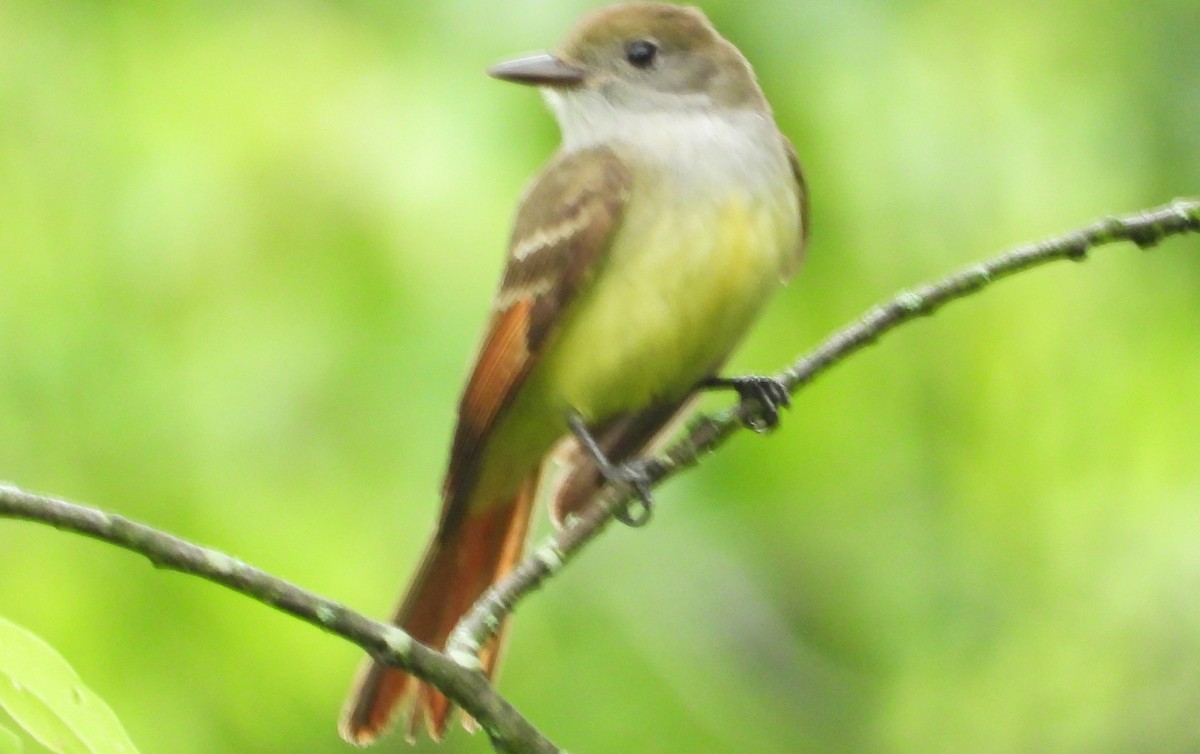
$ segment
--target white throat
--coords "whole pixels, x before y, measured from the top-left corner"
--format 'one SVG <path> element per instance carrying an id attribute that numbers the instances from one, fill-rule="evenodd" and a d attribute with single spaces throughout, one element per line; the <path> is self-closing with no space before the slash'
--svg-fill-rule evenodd
<path id="1" fill-rule="evenodd" d="M 611 147 L 639 167 L 664 168 L 672 175 L 694 179 L 703 176 L 709 185 L 736 182 L 747 189 L 772 188 L 790 177 L 790 170 L 779 133 L 769 114 L 750 109 L 721 108 L 697 97 L 690 105 L 656 110 L 634 109 L 615 104 L 597 92 L 586 90 L 564 92 L 546 88 L 544 95 L 560 125 L 565 153 L 603 145 Z"/>

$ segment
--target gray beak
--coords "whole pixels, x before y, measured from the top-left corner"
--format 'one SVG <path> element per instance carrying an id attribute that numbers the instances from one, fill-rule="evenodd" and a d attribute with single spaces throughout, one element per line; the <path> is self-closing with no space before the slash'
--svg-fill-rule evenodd
<path id="1" fill-rule="evenodd" d="M 488 74 L 494 78 L 519 84 L 560 88 L 572 88 L 582 83 L 585 78 L 585 71 L 567 63 L 555 56 L 547 53 L 540 53 L 501 63 L 489 69 Z"/>

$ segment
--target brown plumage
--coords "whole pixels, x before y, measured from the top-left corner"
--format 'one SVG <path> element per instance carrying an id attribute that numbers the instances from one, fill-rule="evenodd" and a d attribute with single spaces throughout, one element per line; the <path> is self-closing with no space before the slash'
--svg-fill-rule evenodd
<path id="1" fill-rule="evenodd" d="M 511 489 L 488 490 L 482 497 L 477 488 L 488 441 L 552 334 L 561 314 L 605 251 L 627 195 L 629 174 L 609 150 L 595 149 L 559 157 L 526 192 L 509 246 L 509 257 L 491 320 L 459 406 L 459 416 L 442 493 L 443 505 L 438 528 L 392 621 L 421 642 L 441 650 L 457 622 L 483 593 L 510 572 L 522 553 L 537 485 L 540 455 L 531 459 Z M 346 740 L 362 746 L 371 743 L 389 727 L 395 714 L 402 713 L 408 738 L 414 738 L 423 718 L 432 738 L 443 737 L 452 707 L 443 695 L 401 671 L 369 660 L 361 671 L 342 718 L 341 733 Z M 503 636 L 491 642 L 481 657 L 485 674 L 494 673 Z"/>
<path id="2" fill-rule="evenodd" d="M 479 452 L 538 359 L 563 312 L 604 253 L 628 195 L 629 173 L 609 149 L 597 148 L 558 157 L 532 185 L 523 199 L 509 244 L 508 261 L 494 305 L 496 309 L 463 396 L 443 490 L 444 516 L 451 517 L 467 507 L 471 488 L 483 459 Z"/>

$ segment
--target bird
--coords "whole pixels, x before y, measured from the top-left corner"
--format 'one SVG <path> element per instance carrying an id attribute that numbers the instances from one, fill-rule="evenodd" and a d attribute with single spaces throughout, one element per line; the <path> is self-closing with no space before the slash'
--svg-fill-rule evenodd
<path id="1" fill-rule="evenodd" d="M 477 355 L 459 403 L 438 521 L 418 567 L 392 621 L 418 641 L 440 651 L 457 623 L 483 594 L 512 571 L 522 555 L 536 498 L 547 500 L 552 521 L 560 527 L 608 483 L 626 483 L 642 497 L 642 513 L 624 512 L 626 523 L 645 523 L 651 501 L 640 459 L 665 439 L 702 389 L 730 387 L 763 409 L 761 424 L 773 424 L 788 392 L 770 377 L 721 377 L 718 372 L 772 294 L 800 266 L 809 234 L 808 192 L 794 148 L 778 127 L 750 63 L 696 7 L 635 1 L 593 11 L 574 25 L 553 52 L 520 57 L 489 69 L 495 79 L 539 88 L 560 127 L 561 145 L 521 198 L 500 282 Z M 454 706 L 441 692 L 402 670 L 368 659 L 357 677 L 340 721 L 345 740 L 365 747 L 384 734 L 398 715 L 411 742 L 423 725 L 435 741 L 444 737 Z M 494 676 L 506 626 L 479 653 L 483 673 Z"/>

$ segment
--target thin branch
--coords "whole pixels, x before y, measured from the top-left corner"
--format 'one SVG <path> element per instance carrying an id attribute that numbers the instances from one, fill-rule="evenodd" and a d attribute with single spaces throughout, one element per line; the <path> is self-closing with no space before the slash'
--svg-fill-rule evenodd
<path id="1" fill-rule="evenodd" d="M 547 739 L 495 690 L 483 674 L 451 661 L 447 656 L 420 643 L 399 628 L 370 619 L 338 603 L 294 585 L 218 551 L 199 546 L 131 520 L 77 504 L 25 492 L 10 486 L 0 486 L 0 516 L 38 522 L 101 540 L 143 555 L 156 567 L 194 575 L 229 588 L 358 645 L 381 661 L 399 667 L 434 685 L 468 713 L 483 727 L 498 751 L 515 754 L 559 754 L 560 749 Z"/>
<path id="2" fill-rule="evenodd" d="M 855 322 L 843 328 L 777 376 L 794 395 L 814 379 L 899 326 L 921 316 L 930 315 L 948 303 L 972 295 L 1007 276 L 1057 260 L 1083 261 L 1092 248 L 1127 240 L 1146 250 L 1169 236 L 1200 232 L 1200 199 L 1180 199 L 1166 206 L 1126 216 L 1106 218 L 1082 229 L 1035 244 L 1024 245 L 985 262 L 975 264 L 937 282 L 900 293 L 889 302 L 873 308 Z M 609 487 L 576 519 L 538 545 L 507 579 L 486 593 L 460 622 L 448 642 L 447 653 L 456 660 L 470 666 L 483 644 L 494 635 L 503 618 L 591 541 L 632 498 L 629 490 Z M 718 416 L 702 416 L 682 438 L 649 463 L 650 486 L 656 486 L 716 450 L 737 430 L 749 425 L 761 407 L 745 403 Z"/>

